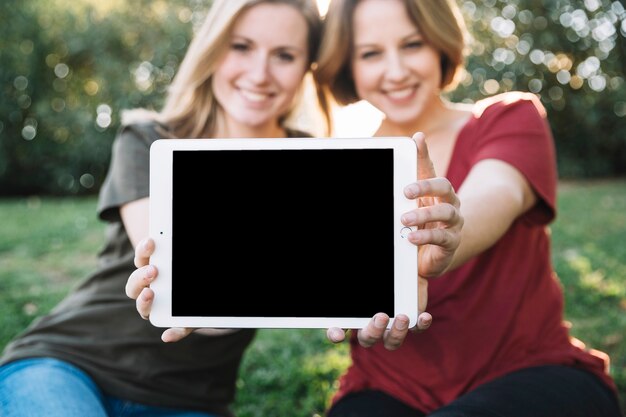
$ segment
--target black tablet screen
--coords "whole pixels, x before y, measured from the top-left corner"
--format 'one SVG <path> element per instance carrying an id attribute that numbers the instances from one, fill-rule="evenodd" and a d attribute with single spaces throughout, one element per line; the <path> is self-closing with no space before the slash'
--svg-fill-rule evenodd
<path id="1" fill-rule="evenodd" d="M 173 155 L 172 316 L 312 317 L 370 317 L 380 311 L 394 315 L 393 149 L 336 149 L 330 150 L 306 149 L 302 150 L 176 150 Z"/>

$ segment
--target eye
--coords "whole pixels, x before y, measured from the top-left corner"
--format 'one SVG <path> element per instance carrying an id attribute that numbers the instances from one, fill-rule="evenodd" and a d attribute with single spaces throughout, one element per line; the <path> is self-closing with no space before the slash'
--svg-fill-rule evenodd
<path id="1" fill-rule="evenodd" d="M 417 49 L 421 48 L 424 44 L 425 43 L 421 40 L 413 40 L 404 44 L 404 48 L 407 49 Z"/>
<path id="2" fill-rule="evenodd" d="M 231 46 L 231 50 L 242 52 L 245 52 L 249 50 L 251 48 L 250 47 L 247 43 L 241 42 L 232 42 L 230 48 Z"/>
<path id="3" fill-rule="evenodd" d="M 279 60 L 283 62 L 292 62 L 296 59 L 295 58 L 294 54 L 287 52 L 283 52 L 278 52 L 277 55 L 276 55 Z"/>
<path id="4" fill-rule="evenodd" d="M 374 50 L 370 50 L 368 51 L 364 51 L 359 54 L 359 58 L 364 60 L 371 59 L 381 54 L 379 53 L 381 52 Z"/>

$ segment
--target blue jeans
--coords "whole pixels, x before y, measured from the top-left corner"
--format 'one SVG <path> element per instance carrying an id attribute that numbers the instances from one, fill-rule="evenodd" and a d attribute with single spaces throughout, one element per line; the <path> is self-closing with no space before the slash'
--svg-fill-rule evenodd
<path id="1" fill-rule="evenodd" d="M 66 362 L 49 358 L 33 358 L 12 362 L 0 367 L 0 417 L 39 417 L 43 416 L 58 417 L 194 417 L 219 417 L 208 413 L 149 406 L 105 395 L 88 375 L 78 368 Z"/>

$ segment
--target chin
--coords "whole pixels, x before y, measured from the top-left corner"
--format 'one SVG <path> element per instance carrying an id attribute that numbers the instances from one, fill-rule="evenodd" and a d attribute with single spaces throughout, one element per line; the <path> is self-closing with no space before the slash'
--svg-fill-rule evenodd
<path id="1" fill-rule="evenodd" d="M 415 120 L 419 117 L 419 113 L 412 112 L 409 114 L 405 113 L 400 115 L 398 112 L 391 112 L 385 113 L 386 117 L 386 120 L 394 124 L 401 126 L 415 123 Z"/>
<path id="2" fill-rule="evenodd" d="M 263 126 L 269 123 L 272 119 L 272 118 L 250 114 L 246 115 L 244 114 L 236 118 L 236 121 L 242 125 L 250 128 L 254 128 Z"/>

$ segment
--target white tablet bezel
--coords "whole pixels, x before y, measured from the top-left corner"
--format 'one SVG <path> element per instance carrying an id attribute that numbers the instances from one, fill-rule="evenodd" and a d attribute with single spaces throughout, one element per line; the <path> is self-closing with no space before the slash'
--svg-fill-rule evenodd
<path id="1" fill-rule="evenodd" d="M 417 297 L 417 248 L 404 237 L 409 230 L 401 223 L 400 215 L 415 208 L 415 201 L 404 197 L 403 188 L 417 179 L 417 149 L 414 141 L 407 137 L 379 137 L 375 138 L 283 138 L 159 139 L 150 146 L 150 199 L 149 234 L 156 244 L 156 249 L 149 262 L 158 268 L 158 276 L 150 286 L 155 294 L 150 317 L 151 323 L 157 327 L 228 328 L 326 328 L 335 327 L 356 329 L 365 327 L 372 317 L 174 317 L 171 313 L 172 272 L 171 265 L 172 241 L 172 184 L 173 154 L 174 150 L 249 150 L 278 149 L 345 149 L 390 148 L 394 150 L 394 221 L 397 231 L 394 237 L 394 264 L 395 268 L 394 287 L 394 316 L 401 313 L 410 317 L 410 328 L 416 324 L 418 312 Z M 332 289 L 328 289 L 329 299 L 319 301 L 328 304 L 332 298 Z"/>

